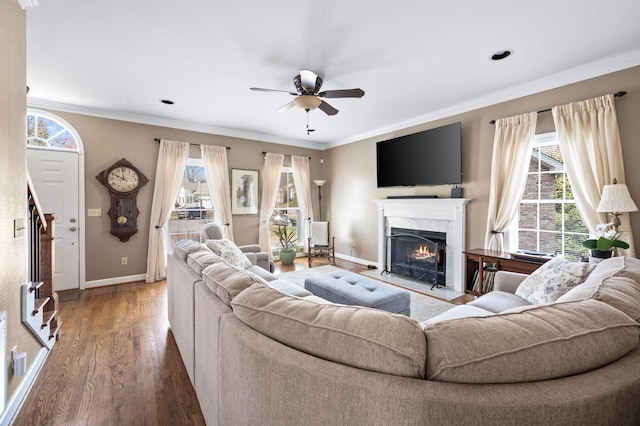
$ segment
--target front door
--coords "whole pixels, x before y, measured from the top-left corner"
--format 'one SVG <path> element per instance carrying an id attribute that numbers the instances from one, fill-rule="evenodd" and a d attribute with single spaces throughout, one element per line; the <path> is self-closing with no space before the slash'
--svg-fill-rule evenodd
<path id="1" fill-rule="evenodd" d="M 79 237 L 79 195 L 78 152 L 28 148 L 27 152 L 28 168 L 38 198 L 45 213 L 53 213 L 55 217 L 55 291 L 74 289 L 79 288 L 80 282 L 79 260 L 80 256 Z"/>

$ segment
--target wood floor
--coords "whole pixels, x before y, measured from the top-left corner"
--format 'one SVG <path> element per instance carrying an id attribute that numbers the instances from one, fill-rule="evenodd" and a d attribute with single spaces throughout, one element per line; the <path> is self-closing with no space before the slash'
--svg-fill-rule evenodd
<path id="1" fill-rule="evenodd" d="M 150 284 L 140 282 L 80 291 L 79 299 L 60 303 L 61 317 L 64 323 L 61 337 L 52 350 L 13 424 L 18 425 L 205 425 L 198 402 L 170 330 L 167 318 L 166 280 Z"/>
<path id="2" fill-rule="evenodd" d="M 167 319 L 166 280 L 150 284 L 141 282 L 91 289 L 80 292 L 78 299 L 60 303 L 61 318 L 64 323 L 61 337 L 52 350 L 13 424 L 22 425 L 205 425 L 196 396 L 181 359 Z M 276 274 L 307 268 L 307 258 L 298 258 L 293 265 L 282 265 L 276 261 Z M 364 266 L 336 259 L 337 266 L 356 273 L 366 270 Z M 327 264 L 326 259 L 314 260 L 313 266 Z M 464 296 L 451 302 L 461 304 L 467 302 Z"/>

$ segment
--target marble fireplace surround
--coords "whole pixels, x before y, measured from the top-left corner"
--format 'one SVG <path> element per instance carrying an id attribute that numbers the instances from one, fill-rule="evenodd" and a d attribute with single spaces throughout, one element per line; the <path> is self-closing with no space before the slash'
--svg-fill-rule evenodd
<path id="1" fill-rule="evenodd" d="M 378 205 L 378 268 L 382 271 L 389 262 L 389 255 L 387 251 L 388 237 L 392 228 L 400 228 L 429 231 L 442 232 L 446 234 L 446 287 L 460 293 L 464 293 L 464 256 L 466 225 L 466 204 L 471 200 L 467 199 L 421 198 L 401 198 L 397 199 L 378 199 L 374 200 Z"/>

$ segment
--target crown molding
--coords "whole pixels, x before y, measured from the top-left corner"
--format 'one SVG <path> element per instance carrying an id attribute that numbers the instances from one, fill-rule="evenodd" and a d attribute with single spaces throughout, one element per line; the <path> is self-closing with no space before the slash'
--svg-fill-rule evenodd
<path id="1" fill-rule="evenodd" d="M 283 145 L 293 146 L 319 150 L 324 150 L 327 144 L 316 142 L 292 139 L 265 134 L 198 123 L 143 114 L 117 111 L 86 107 L 29 97 L 27 97 L 27 106 L 31 108 L 37 108 L 47 110 L 52 110 L 109 119 L 190 131 L 236 138 L 247 139 Z"/>
<path id="2" fill-rule="evenodd" d="M 475 110 L 563 86 L 640 65 L 640 48 L 572 68 L 534 80 L 497 91 L 489 95 L 473 99 L 410 119 L 347 138 L 328 143 L 326 149 L 331 148 L 379 136 L 385 134 Z"/>

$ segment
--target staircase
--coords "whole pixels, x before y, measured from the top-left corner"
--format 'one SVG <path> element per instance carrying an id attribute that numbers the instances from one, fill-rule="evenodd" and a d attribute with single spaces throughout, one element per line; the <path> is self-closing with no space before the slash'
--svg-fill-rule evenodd
<path id="1" fill-rule="evenodd" d="M 57 319 L 57 310 L 45 310 L 48 304 L 52 301 L 51 297 L 42 295 L 42 290 L 43 282 L 29 283 L 22 284 L 22 321 L 32 332 L 36 336 L 43 346 L 51 349 L 57 340 L 59 335 L 59 331 L 62 323 Z"/>
<path id="2" fill-rule="evenodd" d="M 62 323 L 58 316 L 58 296 L 55 290 L 55 264 L 54 249 L 55 215 L 48 213 L 43 213 L 30 178 L 28 176 L 28 210 L 29 214 L 27 230 L 29 234 L 29 275 L 30 281 L 21 285 L 22 315 L 22 321 L 38 339 L 44 347 L 45 345 L 50 350 L 58 339 Z"/>

